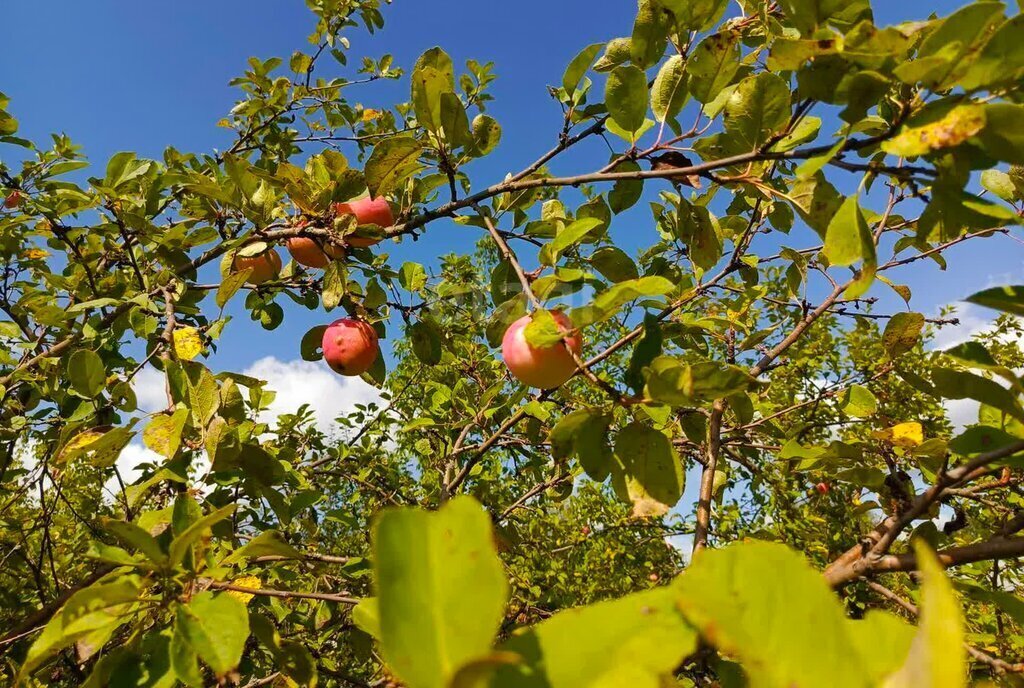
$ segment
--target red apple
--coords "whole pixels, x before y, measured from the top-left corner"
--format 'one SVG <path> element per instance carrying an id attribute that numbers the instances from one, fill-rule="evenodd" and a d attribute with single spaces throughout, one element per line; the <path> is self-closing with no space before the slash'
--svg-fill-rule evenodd
<path id="1" fill-rule="evenodd" d="M 342 375 L 351 376 L 361 375 L 371 368 L 379 354 L 378 337 L 373 327 L 367 322 L 349 318 L 342 318 L 331 323 L 325 330 L 322 341 L 324 358 L 332 370 Z"/>
<path id="2" fill-rule="evenodd" d="M 589 526 L 585 525 L 581 528 L 581 531 L 582 535 L 587 536 L 590 534 L 591 530 Z"/>
<path id="3" fill-rule="evenodd" d="M 394 225 L 394 217 L 386 198 L 380 197 L 375 199 L 367 198 L 357 200 L 346 203 L 334 203 L 334 211 L 337 216 L 348 214 L 355 215 L 358 225 L 373 224 L 386 228 Z M 380 242 L 379 238 L 362 237 L 349 235 L 346 240 L 351 246 L 365 248 Z"/>
<path id="4" fill-rule="evenodd" d="M 339 246 L 326 242 L 321 245 L 315 239 L 304 237 L 293 237 L 288 240 L 286 245 L 289 252 L 295 261 L 304 266 L 315 268 L 325 268 L 334 258 L 344 258 L 344 250 Z"/>
<path id="5" fill-rule="evenodd" d="M 820 482 L 815 486 L 815 490 L 820 494 L 823 495 L 827 494 L 830 490 L 830 485 L 826 482 Z"/>
<path id="6" fill-rule="evenodd" d="M 6 208 L 13 209 L 18 207 L 22 200 L 22 194 L 19 190 L 14 190 L 5 198 L 4 205 Z"/>
<path id="7" fill-rule="evenodd" d="M 660 578 L 659 574 L 655 572 L 651 572 L 648 577 L 649 581 L 653 583 L 658 581 Z"/>
<path id="8" fill-rule="evenodd" d="M 526 340 L 524 330 L 531 320 L 531 315 L 526 315 L 514 322 L 505 332 L 502 343 L 502 355 L 507 366 L 514 377 L 528 386 L 544 389 L 556 388 L 568 380 L 576 370 L 576 363 L 561 341 L 547 347 L 533 347 Z M 562 332 L 569 332 L 572 328 L 572 322 L 562 312 L 553 312 L 554 319 Z M 572 351 L 578 355 L 583 347 L 579 334 L 573 334 L 564 338 Z"/>
<path id="9" fill-rule="evenodd" d="M 257 285 L 277 277 L 282 267 L 282 262 L 278 253 L 271 248 L 262 253 L 252 256 L 246 256 L 236 255 L 233 262 L 233 271 L 240 272 L 251 267 L 252 271 L 246 281 L 250 284 Z"/>

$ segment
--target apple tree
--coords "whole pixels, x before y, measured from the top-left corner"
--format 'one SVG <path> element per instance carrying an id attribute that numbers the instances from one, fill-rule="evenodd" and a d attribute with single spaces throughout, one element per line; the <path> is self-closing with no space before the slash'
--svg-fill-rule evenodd
<path id="1" fill-rule="evenodd" d="M 239 101 L 219 124 L 232 133 L 224 151 L 166 151 L 159 161 L 124 152 L 96 165 L 65 135 L 44 143 L 19 137 L 18 104 L 0 96 L 0 543 L 0 671 L 6 684 L 34 686 L 745 686 L 963 686 L 979 680 L 1014 686 L 1024 669 L 1024 544 L 1022 326 L 1024 286 L 992 286 L 967 299 L 992 314 L 993 324 L 969 340 L 941 351 L 932 340 L 957 314 L 918 312 L 907 271 L 928 263 L 955 277 L 978 272 L 956 254 L 964 242 L 992 242 L 1014 252 L 1024 203 L 1024 18 L 997 1 L 966 2 L 949 16 L 878 26 L 868 0 L 639 0 L 634 23 L 609 40 L 580 48 L 551 93 L 532 164 L 484 179 L 474 162 L 503 160 L 502 125 L 491 109 L 499 66 L 472 60 L 458 66 L 440 46 L 401 66 L 389 55 L 354 55 L 348 36 L 375 33 L 394 9 L 375 0 L 310 0 L 312 44 L 285 57 L 254 58 L 233 82 Z M 270 330 L 288 328 L 296 356 L 376 386 L 381 400 L 343 415 L 325 432 L 309 405 L 275 418 L 266 412 L 275 394 L 264 381 L 223 368 L 218 352 L 225 329 Z M 425 235 L 447 237 L 444 255 L 400 262 L 390 252 Z M 141 408 L 135 391 L 142 372 L 161 376 L 161 408 Z M 142 445 L 158 457 L 128 477 L 123 456 Z M 404 83 L 404 102 L 386 102 L 375 89 L 384 80 Z M 947 417 L 950 401 L 978 410 L 966 427 Z M 317 313 L 319 327 L 294 326 L 301 313 Z"/>

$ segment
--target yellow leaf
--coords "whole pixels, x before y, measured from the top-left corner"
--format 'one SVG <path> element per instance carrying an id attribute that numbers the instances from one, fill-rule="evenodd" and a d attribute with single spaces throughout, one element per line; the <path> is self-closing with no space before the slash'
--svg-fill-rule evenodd
<path id="1" fill-rule="evenodd" d="M 31 248 L 23 251 L 23 257 L 29 260 L 42 259 L 47 257 L 51 254 L 43 249 L 35 248 Z"/>
<path id="2" fill-rule="evenodd" d="M 64 446 L 57 458 L 57 463 L 62 464 L 77 455 L 88 446 L 103 436 L 103 432 L 95 430 L 88 430 L 77 435 Z"/>
<path id="3" fill-rule="evenodd" d="M 368 122 L 378 118 L 381 114 L 380 111 L 373 109 L 365 109 L 362 114 L 362 119 L 364 122 Z"/>
<path id="4" fill-rule="evenodd" d="M 259 589 L 263 586 L 260 578 L 255 576 L 244 576 L 231 581 L 231 585 L 253 589 Z M 253 594 L 232 590 L 226 590 L 227 594 L 238 599 L 246 604 L 253 598 Z"/>
<path id="5" fill-rule="evenodd" d="M 192 360 L 202 352 L 203 347 L 202 342 L 197 329 L 192 327 L 182 327 L 174 330 L 173 335 L 173 339 L 175 352 L 180 359 L 187 360 Z"/>
<path id="6" fill-rule="evenodd" d="M 986 123 L 985 111 L 981 105 L 972 104 L 957 106 L 938 120 L 919 126 L 904 127 L 900 134 L 882 145 L 883 150 L 889 153 L 906 157 L 923 155 L 934 150 L 954 147 L 964 142 L 982 130 Z"/>
<path id="7" fill-rule="evenodd" d="M 920 445 L 923 441 L 923 429 L 920 423 L 916 422 L 905 422 L 884 430 L 872 432 L 872 436 L 880 440 L 888 442 L 895 446 L 905 448 L 912 448 Z"/>

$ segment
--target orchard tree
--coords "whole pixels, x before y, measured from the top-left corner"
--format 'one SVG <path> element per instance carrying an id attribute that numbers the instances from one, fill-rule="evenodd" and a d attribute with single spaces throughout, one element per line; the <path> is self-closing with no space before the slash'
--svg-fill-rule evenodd
<path id="1" fill-rule="evenodd" d="M 287 58 L 251 58 L 225 126 L 234 132 L 227 150 L 192 153 L 168 148 L 160 161 L 121 152 L 96 168 L 65 135 L 45 145 L 18 137 L 18 106 L 0 95 L 0 338 L 0 613 L 4 684 L 37 686 L 670 686 L 962 686 L 978 680 L 1013 686 L 1024 667 L 1023 551 L 1024 359 L 1019 347 L 1024 286 L 992 287 L 969 298 L 997 318 L 980 336 L 941 352 L 928 343 L 953 314 L 919 314 L 902 269 L 926 261 L 961 276 L 950 249 L 969 241 L 1013 243 L 1024 199 L 1024 18 L 996 1 L 969 2 L 949 16 L 878 27 L 868 0 L 642 0 L 623 36 L 582 48 L 555 85 L 534 163 L 493 180 L 472 177 L 475 160 L 502 155 L 502 125 L 488 111 L 496 67 L 431 48 L 412 65 L 351 53 L 347 36 L 384 26 L 379 0 L 306 0 L 316 18 L 310 47 Z M 301 308 L 320 313 L 323 324 L 293 337 L 296 354 L 377 386 L 382 402 L 358 407 L 323 432 L 309 406 L 267 421 L 273 393 L 261 380 L 219 368 L 215 354 L 225 328 L 284 328 Z M 479 238 L 474 249 L 398 265 L 387 252 L 428 232 L 451 234 L 456 223 Z M 139 409 L 133 385 L 145 369 L 160 371 L 167 394 L 163 409 Z M 118 458 L 135 441 L 160 456 L 129 481 Z M 945 414 L 947 399 L 977 403 L 977 422 L 955 428 Z M 403 80 L 408 101 L 381 103 L 373 82 Z M 548 166 L 597 158 L 608 162 L 557 177 Z"/>

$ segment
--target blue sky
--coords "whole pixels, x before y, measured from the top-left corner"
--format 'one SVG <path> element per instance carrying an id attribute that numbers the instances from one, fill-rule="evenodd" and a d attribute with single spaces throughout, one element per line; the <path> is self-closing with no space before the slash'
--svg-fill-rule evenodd
<path id="1" fill-rule="evenodd" d="M 238 93 L 226 84 L 244 69 L 247 56 L 287 56 L 297 49 L 306 49 L 313 18 L 301 0 L 185 0 L 131 3 L 120 0 L 6 0 L 0 34 L 5 56 L 0 62 L 0 90 L 12 98 L 11 111 L 22 123 L 21 135 L 43 142 L 51 131 L 67 132 L 99 167 L 114 152 L 133 149 L 143 156 L 159 157 L 166 145 L 199 153 L 227 145 L 230 133 L 214 125 L 233 105 Z M 546 85 L 559 82 L 564 65 L 582 46 L 629 33 L 636 7 L 630 0 L 594 3 L 589 0 L 521 0 L 517 2 L 470 2 L 466 0 L 400 0 L 384 9 L 387 26 L 373 38 L 361 30 L 351 32 L 352 56 L 394 54 L 396 63 L 408 69 L 423 49 L 441 44 L 460 65 L 468 58 L 496 62 L 495 101 L 488 111 L 503 124 L 504 137 L 498 150 L 471 170 L 478 185 L 490 183 L 524 166 L 552 145 L 562 116 L 546 92 Z M 993 283 L 1021 277 L 1019 245 L 1002 240 L 968 244 L 951 255 L 952 271 L 943 274 L 927 260 L 900 275 L 915 291 L 914 307 L 927 313 Z M 279 330 L 266 333 L 239 311 L 227 331 L 213 367 L 239 369 L 268 354 L 285 361 L 298 358 L 298 339 L 308 327 L 329 320 L 331 316 L 293 307 Z M 397 263 L 409 259 L 431 264 L 443 252 L 467 249 L 478 231 L 440 222 L 419 242 L 387 247 Z M 944 0 L 922 3 L 875 0 L 878 24 L 923 18 L 924 11 L 946 14 L 963 2 Z M 655 240 L 647 211 L 640 207 L 613 224 L 613 232 L 630 247 Z M 386 106 L 405 97 L 408 82 L 372 84 L 352 97 L 369 106 Z M 582 172 L 605 162 L 609 151 L 599 143 L 554 165 L 555 172 Z M 880 287 L 875 290 L 891 309 L 899 304 Z"/>

